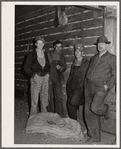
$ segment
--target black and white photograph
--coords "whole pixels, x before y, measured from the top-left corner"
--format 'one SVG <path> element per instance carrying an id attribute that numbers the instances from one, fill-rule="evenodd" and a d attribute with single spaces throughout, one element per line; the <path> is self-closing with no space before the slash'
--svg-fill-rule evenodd
<path id="1" fill-rule="evenodd" d="M 86 147 L 91 148 L 97 147 L 110 148 L 115 148 L 120 147 L 120 61 L 120 9 L 120 1 L 97 1 L 99 2 L 91 1 L 90 2 L 84 1 L 31 1 L 3 1 L 1 4 L 1 65 L 2 82 L 1 91 L 1 130 L 2 134 L 1 138 L 1 147 L 38 148 L 70 148 L 82 148 Z"/>

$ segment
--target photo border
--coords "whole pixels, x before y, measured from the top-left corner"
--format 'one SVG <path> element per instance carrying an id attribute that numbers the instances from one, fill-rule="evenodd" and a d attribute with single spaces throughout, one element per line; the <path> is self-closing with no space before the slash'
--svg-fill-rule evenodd
<path id="1" fill-rule="evenodd" d="M 10 131 L 10 122 L 14 128 L 14 122 L 11 121 L 11 119 L 7 120 L 3 119 L 10 116 L 11 118 L 10 114 L 13 115 L 14 115 L 14 110 L 13 106 L 14 104 L 14 100 L 8 95 L 14 94 L 14 81 L 12 82 L 10 81 L 15 79 L 14 78 L 14 50 L 13 53 L 9 50 L 14 49 L 15 49 L 14 45 L 15 37 L 12 35 L 15 35 L 15 26 L 14 28 L 15 20 L 15 10 L 13 10 L 14 8 L 12 5 L 13 2 L 15 4 L 13 5 L 19 4 L 19 2 L 22 4 L 30 2 L 29 3 L 29 5 L 33 2 L 33 5 L 35 5 L 35 1 L 5 1 L 1 1 L 1 31 L 0 29 L 1 37 L 1 54 L 0 52 L 1 58 L 1 103 L 0 101 L 1 107 L 1 146 L 2 148 L 3 139 L 7 141 L 7 144 L 9 139 L 12 142 L 8 144 L 12 146 L 11 147 L 11 148 L 18 148 L 28 147 L 33 148 L 33 147 L 42 148 L 47 148 L 47 146 L 50 148 L 56 148 L 54 147 L 63 148 L 70 148 L 70 144 L 69 147 L 65 147 L 68 145 L 55 145 L 52 147 L 51 147 L 48 145 L 39 145 L 34 146 L 34 144 L 30 144 L 30 146 L 29 146 L 26 144 L 19 145 L 13 144 L 12 143 L 14 143 L 12 138 L 6 139 L 8 136 L 8 131 L 10 134 L 14 131 L 13 127 Z M 102 2 L 119 2 L 119 16 L 117 16 L 119 19 L 119 26 L 117 29 L 117 41 L 118 39 L 117 44 L 119 44 L 118 50 L 117 49 L 117 55 L 119 60 L 119 66 L 120 64 L 120 53 L 118 56 L 118 54 L 120 51 L 118 52 L 120 49 L 120 1 L 97 1 L 80 1 L 82 0 L 72 1 L 74 0 L 67 1 L 61 0 L 63 1 L 56 0 L 56 1 L 51 1 L 52 3 L 54 2 L 54 5 L 56 5 L 55 2 L 59 4 L 59 2 L 65 2 L 63 3 L 69 2 L 69 5 L 71 5 L 70 2 L 95 2 L 99 3 Z M 118 123 L 120 124 L 120 110 L 119 105 L 120 107 L 120 101 L 118 105 L 117 105 L 119 112 L 118 114 L 119 120 L 116 119 L 116 123 Z M 91 145 L 75 145 L 78 147 L 72 147 L 75 148 L 85 148 L 85 146 L 89 149 Z M 48 6 L 49 5 L 51 5 L 50 1 L 37 1 L 36 2 L 41 3 L 43 3 L 42 5 L 46 5 L 44 3 L 49 2 Z M 6 9 L 6 13 L 3 9 L 3 3 L 8 3 L 8 6 L 4 9 Z M 120 68 L 117 72 L 119 76 L 117 78 L 120 83 Z M 118 88 L 119 100 L 120 98 L 120 84 L 119 82 Z M 119 133 L 119 139 L 120 137 L 120 127 L 119 125 L 119 131 L 118 129 L 116 133 Z M 4 136 L 6 138 L 3 138 L 3 129 L 5 134 L 6 132 L 6 137 Z M 99 145 L 100 147 L 104 148 L 105 145 Z M 92 147 L 96 148 L 98 145 L 93 145 Z M 4 148 L 6 147 L 10 147 L 10 146 L 4 146 Z M 11 72 L 12 73 L 8 74 L 10 70 Z M 6 91 L 11 93 L 7 93 L 6 95 Z M 116 147 L 112 147 L 110 148 L 115 148 Z M 10 10 L 8 8 L 11 7 Z M 9 10 L 9 14 L 7 11 Z M 2 17 L 4 14 L 4 18 Z M 108 146 L 110 145 L 107 145 L 108 148 L 109 148 Z M 11 16 L 11 18 L 8 17 Z M 14 97 L 14 96 L 15 95 L 11 96 Z M 11 11 L 12 9 L 12 13 Z M 8 25 L 9 23 L 9 27 Z M 7 62 L 6 60 L 7 58 Z"/>

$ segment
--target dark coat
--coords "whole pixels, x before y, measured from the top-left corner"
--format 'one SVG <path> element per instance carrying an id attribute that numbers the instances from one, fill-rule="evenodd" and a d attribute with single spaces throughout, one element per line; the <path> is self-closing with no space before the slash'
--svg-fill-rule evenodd
<path id="1" fill-rule="evenodd" d="M 37 59 L 37 54 L 35 50 L 31 52 L 30 52 L 27 57 L 24 67 L 25 72 L 31 77 L 35 75 L 36 73 L 40 75 L 40 76 L 44 76 L 48 73 L 50 72 L 50 66 L 47 54 L 46 53 L 45 51 L 44 55 L 45 53 L 45 60 L 46 62 L 44 67 L 42 69 L 42 67 L 39 63 Z"/>
<path id="2" fill-rule="evenodd" d="M 68 99 L 70 100 L 74 100 L 72 101 L 68 101 L 71 102 L 72 105 L 76 105 L 76 103 L 78 107 L 84 100 L 84 85 L 85 77 L 89 63 L 89 62 L 85 57 L 82 61 L 81 65 L 79 66 L 75 66 L 74 63 L 72 65 L 69 77 L 66 84 L 67 90 Z"/>
<path id="3" fill-rule="evenodd" d="M 91 58 L 89 68 L 86 76 L 87 80 L 89 80 L 95 82 L 97 81 L 98 83 L 99 81 L 103 83 L 102 85 L 104 85 L 105 82 L 109 89 L 110 89 L 115 85 L 116 81 L 116 56 L 112 54 L 107 51 L 105 54 L 100 57 L 99 56 L 98 54 L 97 54 Z"/>

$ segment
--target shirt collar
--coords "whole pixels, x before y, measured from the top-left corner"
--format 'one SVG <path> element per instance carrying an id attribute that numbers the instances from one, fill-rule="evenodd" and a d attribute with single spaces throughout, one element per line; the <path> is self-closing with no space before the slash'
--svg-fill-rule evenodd
<path id="1" fill-rule="evenodd" d="M 107 51 L 100 57 L 105 56 L 110 52 Z M 99 57 L 99 52 L 98 55 Z"/>

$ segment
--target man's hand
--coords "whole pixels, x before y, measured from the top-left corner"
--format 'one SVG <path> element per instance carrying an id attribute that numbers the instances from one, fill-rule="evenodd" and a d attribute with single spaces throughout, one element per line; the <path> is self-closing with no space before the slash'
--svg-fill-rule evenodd
<path id="1" fill-rule="evenodd" d="M 61 67 L 62 66 L 58 65 L 55 67 L 59 70 Z"/>
<path id="2" fill-rule="evenodd" d="M 109 90 L 108 89 L 108 86 L 106 85 L 104 85 L 105 91 Z"/>

